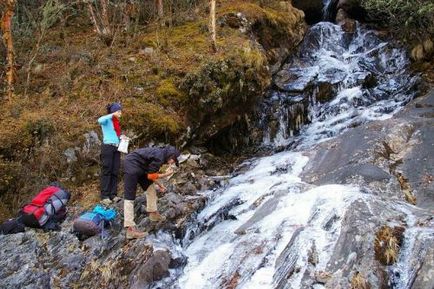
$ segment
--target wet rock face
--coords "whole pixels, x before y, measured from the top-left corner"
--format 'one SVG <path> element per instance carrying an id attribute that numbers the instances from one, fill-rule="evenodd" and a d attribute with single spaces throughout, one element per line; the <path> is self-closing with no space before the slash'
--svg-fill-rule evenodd
<path id="1" fill-rule="evenodd" d="M 428 112 L 434 110 L 434 91 L 414 101 L 390 120 L 360 126 L 330 141 L 318 145 L 311 152 L 310 160 L 303 174 L 306 181 L 321 185 L 331 183 L 356 184 L 365 190 L 369 197 L 354 202 L 342 221 L 342 228 L 332 256 L 325 269 L 320 271 L 328 277 L 312 280 L 311 276 L 320 269 L 310 266 L 310 274 L 305 274 L 303 285 L 323 284 L 327 288 L 348 288 L 350 282 L 362 281 L 372 288 L 431 288 L 434 283 L 432 275 L 433 262 L 432 257 L 433 252 L 432 245 L 434 241 L 432 230 L 434 224 L 429 213 L 434 207 L 432 174 L 434 174 L 432 147 L 434 120 Z M 411 204 L 408 194 L 414 195 L 418 209 L 408 204 L 406 210 L 411 211 L 410 218 L 395 208 L 392 200 L 398 199 Z M 386 224 L 392 233 L 384 233 Z M 381 239 L 388 235 L 395 241 Z M 288 256 L 294 252 L 283 252 Z"/>
<path id="2" fill-rule="evenodd" d="M 305 13 L 305 19 L 308 24 L 314 24 L 320 22 L 323 18 L 323 7 L 324 5 L 322 0 L 293 0 L 292 3 L 293 6 L 301 10 Z"/>
<path id="3" fill-rule="evenodd" d="M 424 208 L 434 208 L 434 202 L 432 195 L 434 183 L 432 179 L 432 173 L 434 169 L 432 160 L 431 145 L 434 141 L 433 136 L 433 119 L 428 112 L 434 108 L 434 93 L 432 92 L 426 96 L 418 99 L 393 118 L 380 123 L 374 123 L 357 127 L 337 138 L 319 145 L 314 151 L 311 161 L 307 166 L 304 175 L 308 180 L 317 184 L 336 183 L 350 183 L 356 180 L 371 188 L 383 188 L 383 194 L 392 194 L 399 199 L 408 200 L 408 194 L 416 196 L 416 204 Z"/>
<path id="4" fill-rule="evenodd" d="M 432 288 L 434 281 L 434 242 L 431 240 L 429 240 L 425 247 L 422 241 L 419 245 L 420 252 L 424 255 L 419 256 L 421 257 L 423 264 L 423 266 L 417 266 L 418 273 L 415 277 L 413 285 L 413 288 Z"/>
<path id="5" fill-rule="evenodd" d="M 331 256 L 324 261 L 324 252 L 318 251 L 316 244 L 322 241 L 307 237 L 311 226 L 315 226 L 313 220 L 316 215 L 312 215 L 312 221 L 307 225 L 296 230 L 287 244 L 276 260 L 276 270 L 273 278 L 276 288 L 282 289 L 297 288 L 309 288 L 317 286 L 323 286 L 330 289 L 343 288 L 406 288 L 432 288 L 432 277 L 429 272 L 432 268 L 433 260 L 428 261 L 424 251 L 431 255 L 434 239 L 431 232 L 434 224 L 429 212 L 420 210 L 408 204 L 402 212 L 398 205 L 383 198 L 377 198 L 373 196 L 359 198 L 353 201 L 342 216 L 331 214 L 321 225 L 321 229 L 338 236 L 336 241 L 330 242 L 326 250 L 330 250 Z M 389 240 L 378 240 L 378 233 L 385 225 L 394 226 L 401 238 L 396 255 L 392 256 L 391 261 L 387 267 L 381 264 L 376 255 L 376 245 L 378 241 L 386 245 L 390 244 Z M 411 287 L 413 282 L 420 282 L 422 287 Z M 412 221 L 405 216 L 411 212 Z M 410 228 L 403 235 L 406 225 Z"/>
<path id="6" fill-rule="evenodd" d="M 323 20 L 328 21 L 339 23 L 342 21 L 342 15 L 344 14 L 346 19 L 353 19 L 362 21 L 366 18 L 366 13 L 360 3 L 360 0 L 327 0 L 329 1 L 315 0 L 305 1 L 299 0 L 291 1 L 295 7 L 304 11 L 305 15 L 305 19 L 308 24 L 315 24 Z"/>
<path id="7" fill-rule="evenodd" d="M 296 54 L 290 57 L 287 62 L 273 78 L 273 86 L 268 93 L 261 109 L 263 123 L 266 128 L 264 142 L 282 146 L 291 146 L 292 137 L 300 132 L 300 125 L 312 123 L 312 131 L 318 129 L 316 139 L 334 136 L 336 132 L 331 127 L 339 127 L 343 128 L 357 126 L 368 118 L 357 114 L 361 107 L 368 107 L 370 116 L 376 115 L 380 112 L 387 113 L 394 111 L 399 107 L 392 101 L 380 107 L 375 107 L 377 101 L 391 99 L 398 100 L 402 105 L 414 97 L 418 89 L 418 77 L 408 72 L 409 62 L 404 52 L 394 48 L 392 43 L 387 44 L 374 33 L 352 20 L 344 10 L 339 9 L 339 26 L 328 22 L 322 22 L 315 25 L 308 31 Z M 325 120 L 332 116 L 336 116 L 336 123 Z M 340 126 L 334 125 L 341 122 Z"/>

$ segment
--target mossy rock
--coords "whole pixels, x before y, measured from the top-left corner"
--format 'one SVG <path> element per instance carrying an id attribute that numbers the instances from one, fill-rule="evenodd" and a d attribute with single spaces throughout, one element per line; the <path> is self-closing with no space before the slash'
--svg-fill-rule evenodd
<path id="1" fill-rule="evenodd" d="M 139 141 L 148 142 L 153 139 L 169 142 L 174 141 L 180 134 L 183 128 L 182 122 L 174 111 L 169 109 L 165 109 L 161 106 L 149 102 L 145 102 L 137 99 L 131 99 L 124 102 L 124 106 L 129 108 L 127 113 L 123 119 L 124 125 L 126 127 L 133 130 L 139 137 Z"/>
<path id="2" fill-rule="evenodd" d="M 198 137 L 203 141 L 214 135 L 224 128 L 233 123 L 241 115 L 252 110 L 254 105 L 259 99 L 270 82 L 271 76 L 267 68 L 267 62 L 264 55 L 254 48 L 250 48 L 238 53 L 238 57 L 231 57 L 225 60 L 211 61 L 202 66 L 199 72 L 186 75 L 181 85 L 181 87 L 188 96 L 188 102 L 190 109 L 188 112 L 189 121 L 198 129 Z"/>
<path id="3" fill-rule="evenodd" d="M 186 97 L 184 93 L 177 88 L 175 84 L 173 79 L 166 79 L 162 81 L 161 81 L 156 91 L 156 96 L 157 96 L 160 103 L 164 106 L 178 106 L 184 103 Z"/>

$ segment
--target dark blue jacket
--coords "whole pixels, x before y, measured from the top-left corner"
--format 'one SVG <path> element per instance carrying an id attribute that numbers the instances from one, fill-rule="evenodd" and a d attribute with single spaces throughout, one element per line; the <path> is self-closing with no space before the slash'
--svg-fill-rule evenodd
<path id="1" fill-rule="evenodd" d="M 159 171 L 162 165 L 166 164 L 169 159 L 174 158 L 175 161 L 179 157 L 180 153 L 175 147 L 171 146 L 161 147 L 153 147 L 141 148 L 134 151 L 128 154 L 125 159 L 124 163 L 124 167 L 125 173 L 132 174 L 144 174 L 155 173 Z"/>

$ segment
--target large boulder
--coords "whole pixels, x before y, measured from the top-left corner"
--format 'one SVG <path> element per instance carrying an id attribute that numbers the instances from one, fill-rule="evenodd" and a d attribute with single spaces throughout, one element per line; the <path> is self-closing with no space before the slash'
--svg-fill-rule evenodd
<path id="1" fill-rule="evenodd" d="M 305 13 L 305 19 L 308 24 L 314 24 L 321 21 L 323 18 L 323 9 L 324 5 L 322 0 L 293 0 L 292 3 L 293 6 L 301 10 Z"/>
<path id="2" fill-rule="evenodd" d="M 365 12 L 366 13 L 364 9 L 361 5 L 360 0 L 339 0 L 336 6 L 336 12 L 337 12 L 341 9 L 347 13 L 350 18 L 358 20 L 364 20 L 365 16 Z"/>

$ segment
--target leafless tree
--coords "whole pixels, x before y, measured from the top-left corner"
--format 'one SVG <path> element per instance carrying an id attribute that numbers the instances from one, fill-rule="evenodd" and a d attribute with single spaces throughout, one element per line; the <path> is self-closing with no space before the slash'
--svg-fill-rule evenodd
<path id="1" fill-rule="evenodd" d="M 25 88 L 24 93 L 24 97 L 27 97 L 31 76 L 33 65 L 37 58 L 43 45 L 46 35 L 48 31 L 60 18 L 62 14 L 67 8 L 61 1 L 55 0 L 47 0 L 42 7 L 39 8 L 36 14 L 40 14 L 35 18 L 36 20 L 32 24 L 35 30 L 35 38 L 36 42 L 30 54 L 30 58 L 27 64 L 26 73 L 27 74 Z"/>
<path id="2" fill-rule="evenodd" d="M 1 28 L 3 39 L 7 52 L 6 82 L 7 86 L 7 93 L 8 99 L 12 98 L 14 90 L 14 84 L 16 76 L 15 61 L 15 55 L 12 34 L 12 30 L 11 25 L 15 7 L 16 0 L 2 0 L 0 6 L 2 8 L 1 19 Z"/>
<path id="3" fill-rule="evenodd" d="M 163 1 L 164 0 L 155 0 L 155 4 L 157 8 L 157 13 L 159 18 L 163 17 L 164 16 Z"/>
<path id="4" fill-rule="evenodd" d="M 216 0 L 210 0 L 210 21 L 211 47 L 214 53 L 215 52 L 217 51 L 216 38 Z"/>
<path id="5" fill-rule="evenodd" d="M 87 4 L 88 10 L 90 14 L 90 18 L 93 24 L 98 35 L 108 46 L 111 45 L 114 37 L 114 30 L 111 25 L 109 19 L 109 0 L 96 0 L 94 5 L 90 0 L 82 0 Z"/>

